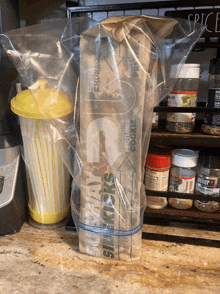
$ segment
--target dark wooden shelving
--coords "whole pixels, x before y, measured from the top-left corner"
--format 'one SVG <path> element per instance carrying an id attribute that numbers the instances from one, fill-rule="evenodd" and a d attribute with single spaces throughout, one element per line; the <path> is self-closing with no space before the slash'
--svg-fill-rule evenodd
<path id="1" fill-rule="evenodd" d="M 163 145 L 165 144 L 170 146 L 177 145 L 175 146 L 186 147 L 216 147 L 220 147 L 220 136 L 210 135 L 202 133 L 198 127 L 195 132 L 189 133 L 188 134 L 172 133 L 167 131 L 163 128 L 159 128 L 158 130 L 152 130 L 150 144 L 155 145 Z"/>
<path id="2" fill-rule="evenodd" d="M 150 217 L 149 216 L 158 218 L 158 216 L 167 217 L 169 217 L 169 220 L 173 218 L 171 217 L 181 217 L 185 219 L 188 218 L 193 218 L 199 220 L 199 219 L 203 221 L 206 220 L 218 220 L 219 226 L 220 224 L 220 214 L 217 212 L 213 213 L 209 212 L 201 212 L 199 211 L 195 208 L 194 207 L 190 209 L 186 210 L 181 210 L 175 209 L 169 206 L 163 209 L 156 209 L 146 208 L 145 212 L 146 216 Z M 220 225 L 219 228 L 220 230 Z"/>
<path id="3" fill-rule="evenodd" d="M 195 130 L 191 133 L 185 133 L 185 134 L 166 131 L 166 120 L 164 119 L 159 120 L 159 125 L 158 129 L 152 130 L 151 134 L 151 138 L 150 145 L 158 145 L 175 146 L 179 148 L 186 147 L 190 148 L 197 147 L 195 148 L 211 147 L 216 148 L 220 147 L 220 136 L 206 134 L 201 131 L 201 127 L 204 120 L 196 120 L 195 126 Z M 161 112 L 168 112 L 166 110 L 170 110 L 169 107 L 162 107 L 154 108 L 159 110 L 159 113 L 161 108 L 165 110 Z M 207 112 L 207 108 L 203 107 L 199 107 L 199 109 L 206 109 Z M 199 106 L 204 105 L 201 103 L 199 103 Z M 182 109 L 178 111 L 184 112 Z M 205 111 L 197 111 L 201 113 Z M 190 107 L 191 111 L 194 109 Z M 196 109 L 198 108 L 193 108 Z"/>
<path id="4" fill-rule="evenodd" d="M 144 223 L 153 224 L 158 223 L 159 225 L 172 226 L 174 222 L 179 225 L 182 226 L 187 223 L 193 224 L 197 223 L 197 229 L 200 229 L 204 227 L 218 231 L 220 230 L 220 213 L 202 212 L 193 207 L 187 210 L 179 210 L 172 207 L 168 205 L 166 208 L 157 210 L 155 209 L 146 208 L 145 212 Z M 169 146 L 173 148 L 189 148 L 198 150 L 202 150 L 205 148 L 216 148 L 220 147 L 220 136 L 210 135 L 206 134 L 201 131 L 201 126 L 204 121 L 196 121 L 195 131 L 187 134 L 173 133 L 166 131 L 165 128 L 166 125 L 165 120 L 161 120 L 159 126 L 159 128 L 155 130 L 152 130 L 151 136 L 150 145 L 158 145 Z M 175 198 L 196 199 L 204 200 L 204 195 L 193 194 L 193 195 L 182 194 L 168 192 L 146 191 L 146 195 Z M 212 196 L 210 196 L 210 199 L 205 199 L 208 200 L 213 201 Z M 215 200 L 219 200 L 219 195 Z"/>
<path id="5" fill-rule="evenodd" d="M 145 190 L 146 196 L 163 197 L 175 198 L 186 199 L 198 200 L 205 201 L 216 201 L 220 202 L 220 195 L 218 194 L 209 195 L 197 194 L 198 193 L 193 194 L 187 193 L 173 192 L 157 191 L 149 190 Z"/>

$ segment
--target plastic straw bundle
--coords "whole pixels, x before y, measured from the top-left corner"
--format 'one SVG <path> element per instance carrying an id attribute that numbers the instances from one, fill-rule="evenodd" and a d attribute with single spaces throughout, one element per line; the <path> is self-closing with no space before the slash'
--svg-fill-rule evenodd
<path id="1" fill-rule="evenodd" d="M 51 119 L 59 119 L 60 122 L 70 117 L 73 110 L 73 107 L 68 96 L 54 88 L 47 86 L 47 80 L 43 79 L 39 79 L 34 86 L 32 94 L 29 90 L 20 91 L 11 101 L 11 110 L 19 116 L 24 148 L 24 158 L 26 166 L 27 179 L 29 198 L 29 207 L 32 225 L 34 221 L 39 224 L 50 225 L 61 223 L 68 215 L 70 211 L 70 175 L 56 148 L 56 144 L 60 143 L 61 139 L 56 139 L 55 143 L 46 126 Z M 36 100 L 39 104 L 37 108 Z M 53 135 L 57 135 L 55 132 Z"/>
<path id="2" fill-rule="evenodd" d="M 56 149 L 45 127 L 45 123 L 41 120 L 37 120 L 29 118 L 20 117 L 20 122 L 23 140 L 24 150 L 24 156 L 26 164 L 27 177 L 29 196 L 29 208 L 31 217 L 37 222 L 45 224 L 53 224 L 58 222 L 65 218 L 69 211 L 69 196 L 70 198 L 69 174 L 67 169 L 63 163 L 61 158 Z"/>

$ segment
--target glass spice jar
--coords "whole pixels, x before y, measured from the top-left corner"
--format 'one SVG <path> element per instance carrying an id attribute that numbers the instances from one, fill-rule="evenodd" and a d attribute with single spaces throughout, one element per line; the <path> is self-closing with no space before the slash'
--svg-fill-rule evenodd
<path id="1" fill-rule="evenodd" d="M 171 152 L 167 150 L 164 148 L 153 148 L 149 150 L 146 160 L 145 181 L 145 188 L 150 190 L 157 191 L 167 191 L 168 187 L 169 170 L 171 161 Z M 166 207 L 167 205 L 167 198 L 165 197 L 147 196 L 147 207 L 149 207 L 153 209 L 161 209 Z"/>
<path id="2" fill-rule="evenodd" d="M 169 94 L 168 99 L 168 107 L 196 107 L 197 103 L 197 97 L 199 81 L 200 69 L 200 64 L 184 64 L 179 74 L 178 73 L 178 78 L 173 89 Z M 180 133 L 191 133 L 194 129 L 195 123 L 195 119 L 196 113 L 174 113 L 170 112 L 172 113 L 167 113 L 166 126 L 166 130 L 171 132 Z M 176 74 L 174 66 L 173 68 L 173 74 Z"/>
<path id="3" fill-rule="evenodd" d="M 211 60 L 210 64 L 209 73 L 209 77 L 208 84 L 209 82 L 208 100 L 207 107 L 215 109 L 216 108 L 220 108 L 220 59 L 216 58 Z M 207 113 L 205 116 L 204 120 L 204 124 L 202 125 L 201 130 L 205 133 L 213 135 L 220 135 L 220 114 L 214 113 Z"/>
<path id="4" fill-rule="evenodd" d="M 157 129 L 158 129 L 159 123 L 159 113 L 155 112 L 153 112 L 152 125 L 152 130 Z"/>
<path id="5" fill-rule="evenodd" d="M 195 191 L 196 194 L 209 195 L 218 195 L 219 197 L 220 189 L 220 158 L 218 155 L 202 154 L 200 162 L 200 167 L 197 172 Z M 194 205 L 198 210 L 206 212 L 216 212 L 220 210 L 220 203 L 216 201 L 207 201 L 195 200 Z"/>
<path id="6" fill-rule="evenodd" d="M 195 183 L 196 172 L 195 168 L 197 164 L 198 158 L 198 152 L 188 149 L 176 149 L 172 151 L 172 164 L 170 169 L 169 192 L 192 193 L 194 193 L 194 189 Z M 187 209 L 191 208 L 193 204 L 193 200 L 189 199 L 169 198 L 168 203 L 173 207 L 179 209 Z"/>

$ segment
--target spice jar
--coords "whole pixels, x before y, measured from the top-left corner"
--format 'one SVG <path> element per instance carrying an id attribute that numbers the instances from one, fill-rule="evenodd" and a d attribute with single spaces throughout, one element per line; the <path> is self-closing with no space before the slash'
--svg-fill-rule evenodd
<path id="1" fill-rule="evenodd" d="M 219 195 L 220 191 L 220 158 L 219 156 L 203 154 L 201 158 L 201 165 L 197 173 L 195 191 L 196 194 L 209 195 Z M 215 201 L 207 201 L 195 200 L 194 202 L 194 206 L 199 210 L 207 212 L 215 212 L 220 210 L 220 203 Z"/>
<path id="2" fill-rule="evenodd" d="M 157 60 L 152 60 L 149 65 L 149 69 L 148 71 L 151 76 L 152 72 L 157 76 L 158 83 L 162 82 L 164 78 L 163 79 L 161 67 L 161 63 L 156 59 Z M 157 129 L 158 129 L 159 125 L 159 113 L 157 112 L 153 112 L 152 123 L 152 130 Z M 161 94 L 161 90 L 160 87 L 157 87 L 154 91 L 154 99 L 158 101 Z M 155 107 L 159 107 L 159 104 L 156 104 Z"/>
<path id="3" fill-rule="evenodd" d="M 220 59 L 216 58 L 211 60 L 210 64 L 209 73 L 209 79 L 208 84 L 209 82 L 208 100 L 207 107 L 212 109 L 219 108 L 220 108 Z M 204 120 L 204 124 L 202 126 L 201 130 L 205 133 L 215 135 L 220 135 L 220 114 L 212 113 L 207 113 L 205 116 Z"/>
<path id="4" fill-rule="evenodd" d="M 196 151 L 187 149 L 176 149 L 172 151 L 172 163 L 170 171 L 169 190 L 171 192 L 190 193 L 194 193 L 194 189 L 195 183 L 196 172 L 195 168 L 197 164 L 198 158 L 198 154 Z M 178 209 L 186 209 L 191 208 L 193 204 L 193 200 L 189 199 L 169 198 L 168 201 L 171 206 Z"/>
<path id="5" fill-rule="evenodd" d="M 157 112 L 153 112 L 152 123 L 152 129 L 157 129 L 159 125 L 159 113 Z"/>
<path id="6" fill-rule="evenodd" d="M 168 107 L 196 107 L 197 103 L 197 97 L 199 81 L 200 68 L 200 64 L 184 64 L 178 76 L 177 82 L 176 82 L 172 92 L 169 93 L 168 98 Z M 167 113 L 166 128 L 167 131 L 178 133 L 188 133 L 194 130 L 195 123 L 195 119 L 196 113 Z M 175 72 L 175 66 L 172 69 L 174 76 Z"/>
<path id="7" fill-rule="evenodd" d="M 145 188 L 150 190 L 159 191 L 167 191 L 168 187 L 169 170 L 170 166 L 171 158 L 171 154 L 170 152 L 163 148 L 155 148 L 149 150 L 146 160 L 145 184 Z M 161 209 L 167 206 L 167 198 L 163 197 L 147 196 L 147 206 L 154 209 Z"/>

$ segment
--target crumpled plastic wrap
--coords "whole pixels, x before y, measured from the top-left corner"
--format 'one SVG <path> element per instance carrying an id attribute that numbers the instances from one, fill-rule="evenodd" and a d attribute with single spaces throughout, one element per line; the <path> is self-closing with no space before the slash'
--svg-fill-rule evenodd
<path id="1" fill-rule="evenodd" d="M 146 201 L 145 191 L 143 183 L 144 173 L 144 164 L 150 139 L 153 109 L 171 90 L 176 80 L 170 73 L 172 65 L 176 65 L 177 76 L 188 55 L 204 30 L 201 25 L 191 26 L 188 21 L 162 17 L 133 16 L 107 18 L 99 23 L 87 17 L 57 20 L 9 32 L 1 36 L 1 43 L 22 77 L 33 96 L 53 141 L 73 178 L 71 201 L 72 216 L 78 230 L 80 251 L 95 256 L 126 260 L 138 259 L 141 247 L 141 231 Z M 41 85 L 38 79 L 46 79 L 49 87 L 65 93 L 74 107 L 74 112 L 68 119 L 47 117 L 48 109 L 56 100 L 51 97 L 50 105 L 42 103 L 34 93 Z"/>

